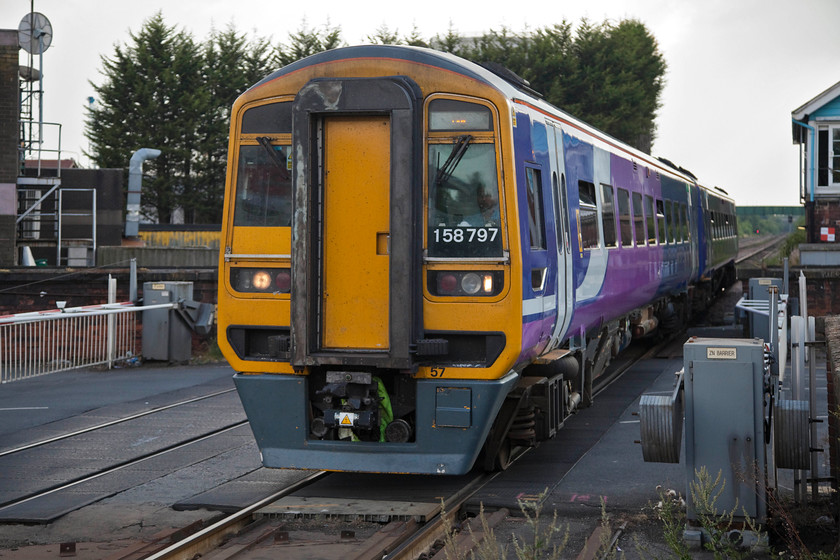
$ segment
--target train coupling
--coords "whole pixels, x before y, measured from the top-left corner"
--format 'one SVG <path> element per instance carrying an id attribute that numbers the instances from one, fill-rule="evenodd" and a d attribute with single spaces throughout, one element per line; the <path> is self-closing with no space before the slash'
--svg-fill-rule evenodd
<path id="1" fill-rule="evenodd" d="M 379 440 L 383 398 L 380 394 L 380 381 L 369 372 L 349 371 L 328 371 L 326 375 L 326 382 L 323 387 L 314 392 L 313 407 L 321 412 L 320 416 L 313 417 L 310 424 L 310 431 L 315 437 L 329 439 Z"/>

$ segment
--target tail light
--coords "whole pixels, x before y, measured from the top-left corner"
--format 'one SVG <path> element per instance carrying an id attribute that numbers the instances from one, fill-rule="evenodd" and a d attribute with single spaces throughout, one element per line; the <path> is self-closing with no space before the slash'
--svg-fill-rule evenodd
<path id="1" fill-rule="evenodd" d="M 291 272 L 289 268 L 233 268 L 231 271 L 231 284 L 234 289 L 239 292 L 254 293 L 263 293 L 286 294 L 290 292 L 291 284 Z"/>
<path id="2" fill-rule="evenodd" d="M 498 295 L 502 290 L 504 282 L 504 271 L 443 271 L 435 270 L 428 272 L 427 283 L 429 292 L 436 296 L 463 296 L 486 297 Z"/>

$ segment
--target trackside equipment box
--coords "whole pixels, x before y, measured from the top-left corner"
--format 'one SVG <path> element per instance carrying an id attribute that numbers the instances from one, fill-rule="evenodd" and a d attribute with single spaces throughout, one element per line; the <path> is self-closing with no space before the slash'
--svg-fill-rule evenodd
<path id="1" fill-rule="evenodd" d="M 179 318 L 175 309 L 152 309 L 143 311 L 142 350 L 143 358 L 147 360 L 160 360 L 179 363 L 188 362 L 191 357 L 192 331 L 189 325 Z M 143 287 L 143 298 L 144 306 L 182 301 L 191 301 L 193 296 L 193 282 L 144 282 Z"/>
<path id="2" fill-rule="evenodd" d="M 686 472 L 689 486 L 686 493 L 688 520 L 697 519 L 691 493 L 692 472 L 696 481 L 701 467 L 706 469 L 713 482 L 720 475 L 720 484 L 714 492 L 722 491 L 715 504 L 718 512 L 730 512 L 736 509 L 736 517 L 745 514 L 761 523 L 766 517 L 765 475 L 766 471 L 765 419 L 768 405 L 766 392 L 770 382 L 769 371 L 765 371 L 763 343 L 755 339 L 732 339 L 692 338 L 684 345 L 685 425 Z"/>

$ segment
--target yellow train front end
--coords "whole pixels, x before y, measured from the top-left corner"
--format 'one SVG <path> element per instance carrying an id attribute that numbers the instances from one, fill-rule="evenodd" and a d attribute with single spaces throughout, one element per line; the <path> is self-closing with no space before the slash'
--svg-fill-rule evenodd
<path id="1" fill-rule="evenodd" d="M 512 157 L 512 117 L 509 99 L 474 66 L 447 55 L 422 49 L 368 46 L 328 51 L 283 68 L 242 95 L 233 106 L 219 282 L 219 345 L 237 373 L 235 380 L 266 467 L 337 470 L 455 474 L 469 471 L 478 456 L 506 396 L 516 384 L 515 367 L 522 354 L 522 280 Z"/>

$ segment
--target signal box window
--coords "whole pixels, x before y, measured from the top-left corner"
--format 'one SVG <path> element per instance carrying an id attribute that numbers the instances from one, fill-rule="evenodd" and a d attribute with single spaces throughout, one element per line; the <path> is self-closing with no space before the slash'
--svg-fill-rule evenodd
<path id="1" fill-rule="evenodd" d="M 644 246 L 646 237 L 645 238 L 644 219 L 642 204 L 642 195 L 639 193 L 633 193 L 632 197 L 635 235 L 635 237 L 637 246 Z"/>
<path id="2" fill-rule="evenodd" d="M 240 146 L 234 207 L 234 226 L 290 226 L 292 210 L 291 193 L 291 161 L 289 157 L 290 146 L 271 145 L 266 138 L 257 138 L 261 145 L 244 145 Z"/>
<path id="3" fill-rule="evenodd" d="M 604 235 L 604 242 L 606 247 L 617 247 L 614 203 L 613 198 L 613 188 L 609 185 L 602 184 L 602 216 Z"/>
<path id="4" fill-rule="evenodd" d="M 599 238 L 597 218 L 597 203 L 595 189 L 595 185 L 585 181 L 579 181 L 579 196 L 580 202 L 579 219 L 581 248 L 586 249 L 599 248 Z"/>

